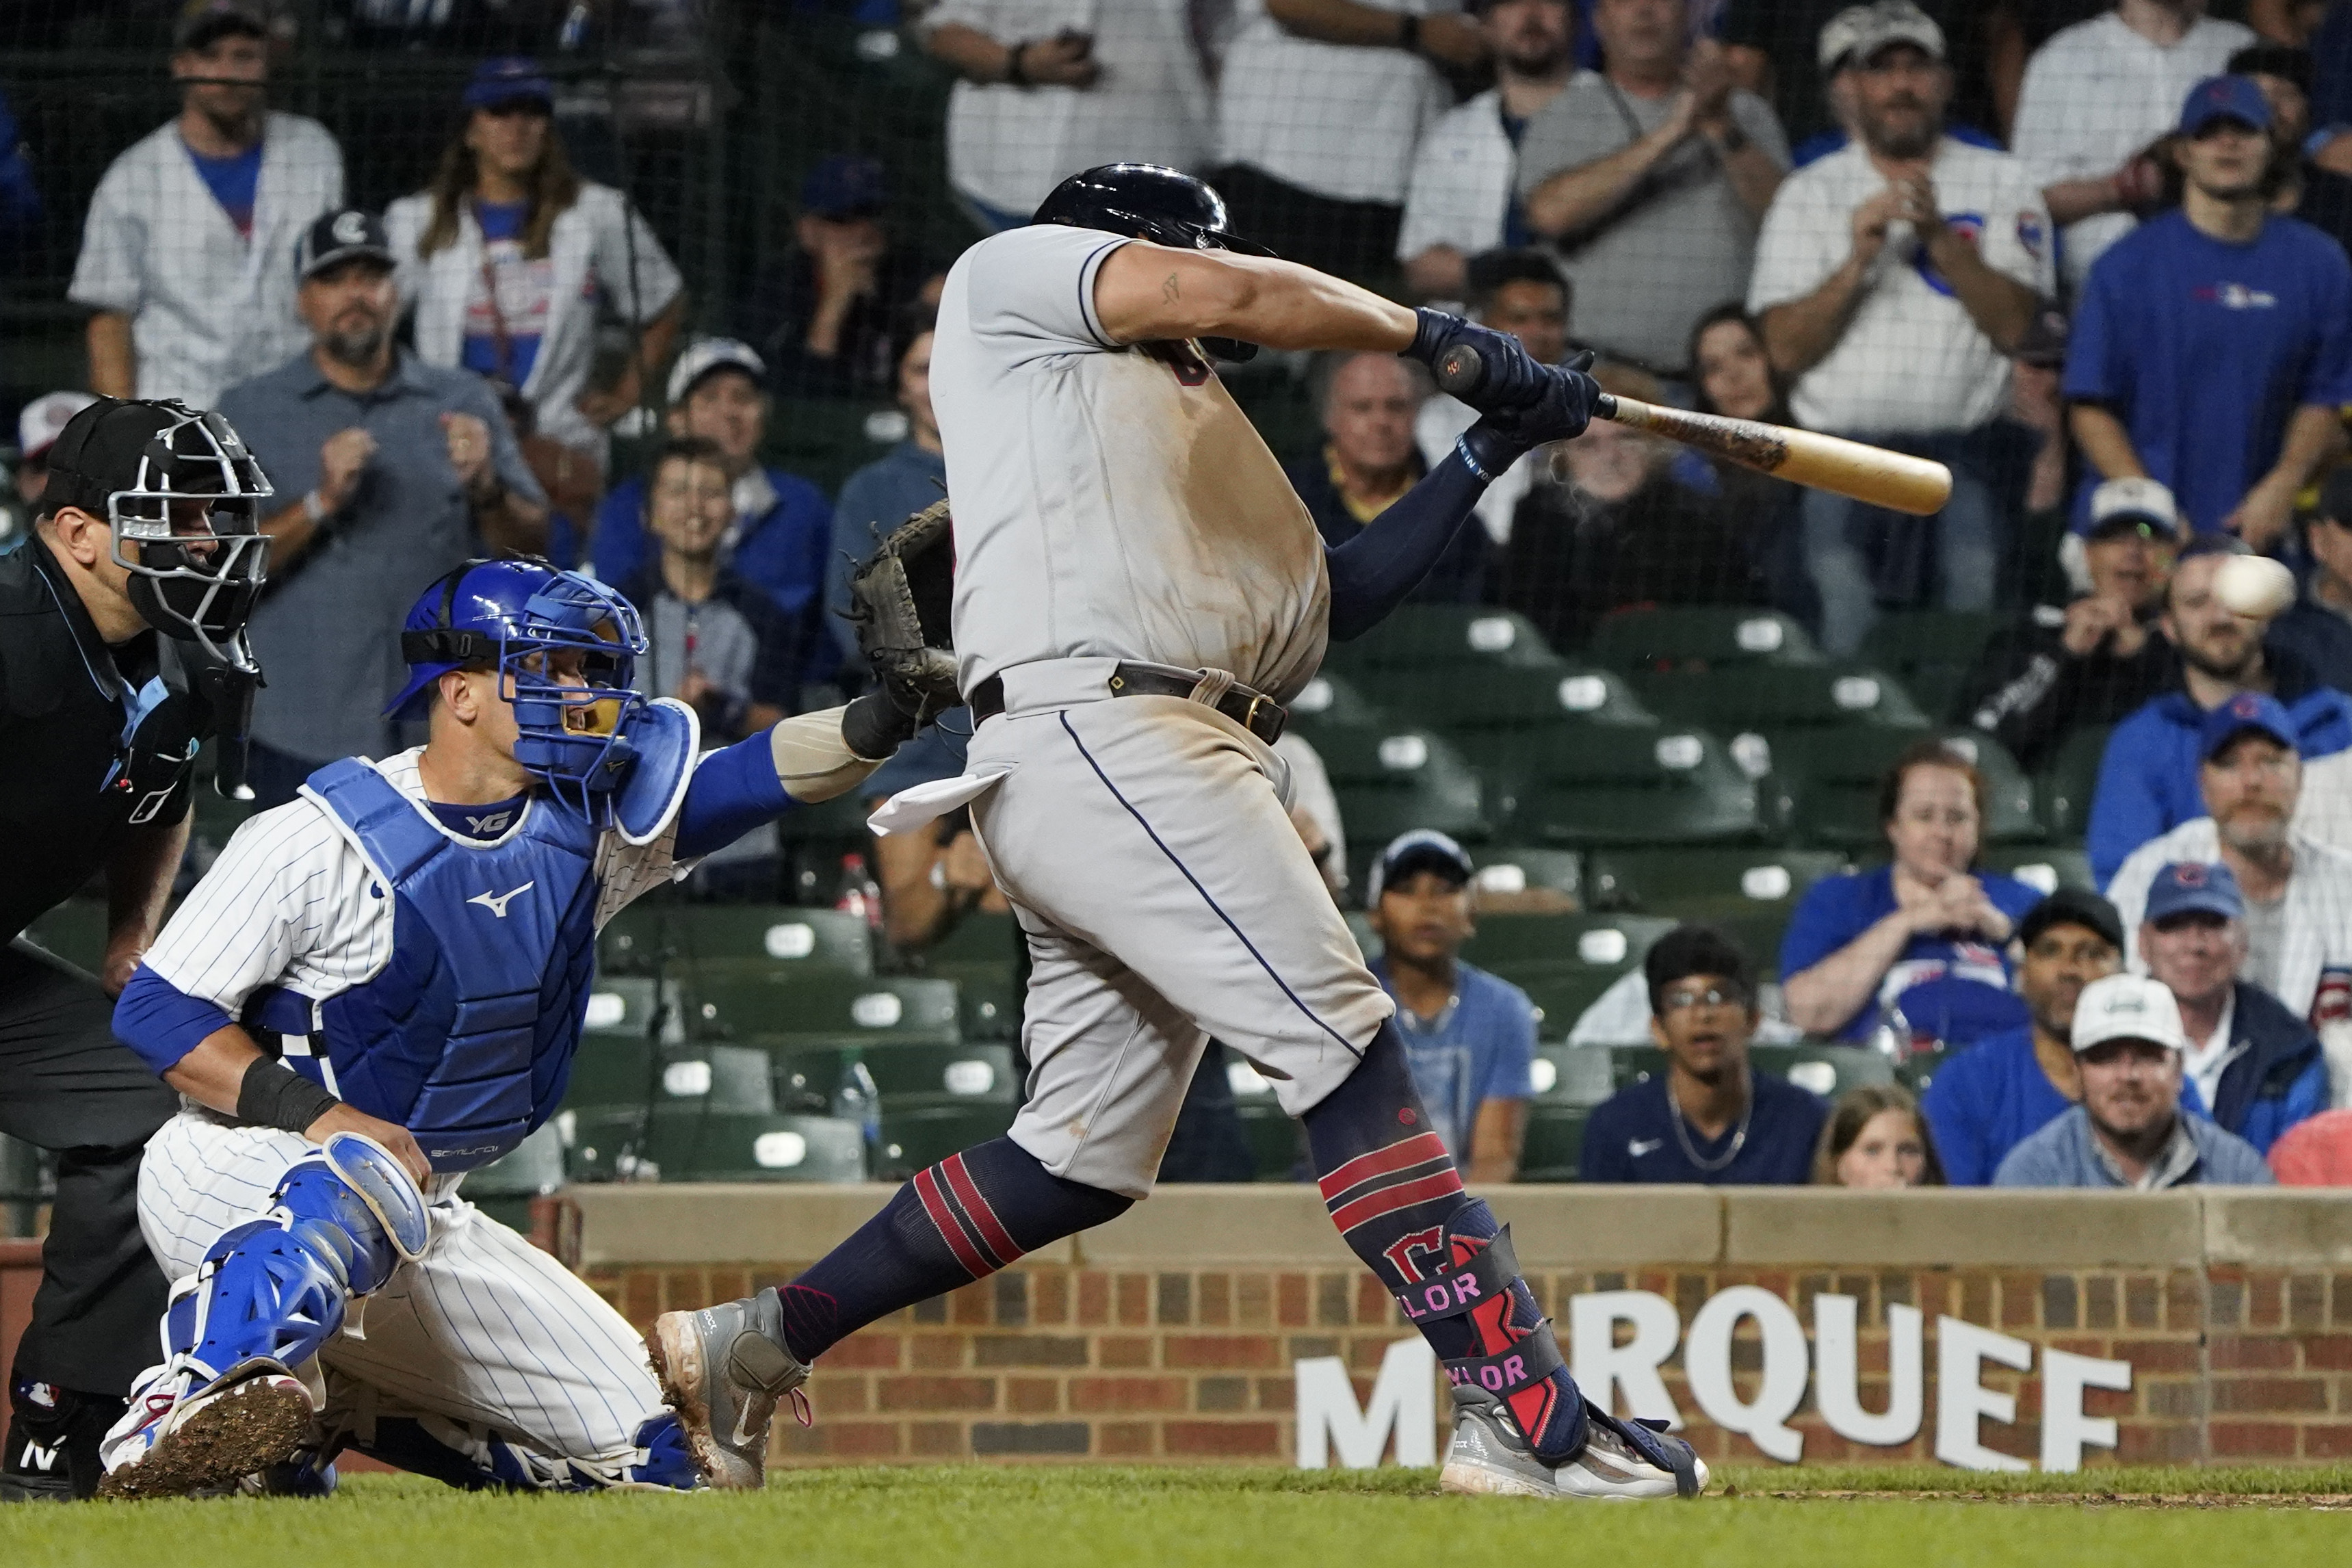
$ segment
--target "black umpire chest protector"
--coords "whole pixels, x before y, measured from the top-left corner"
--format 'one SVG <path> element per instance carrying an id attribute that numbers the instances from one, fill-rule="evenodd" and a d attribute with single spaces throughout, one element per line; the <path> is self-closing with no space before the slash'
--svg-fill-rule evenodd
<path id="1" fill-rule="evenodd" d="M 102 640 L 68 580 L 37 535 L 0 558 L 0 942 L 4 942 L 92 879 L 137 825 L 176 823 L 187 811 L 190 773 L 206 723 L 175 647 L 152 630 L 112 648 Z"/>

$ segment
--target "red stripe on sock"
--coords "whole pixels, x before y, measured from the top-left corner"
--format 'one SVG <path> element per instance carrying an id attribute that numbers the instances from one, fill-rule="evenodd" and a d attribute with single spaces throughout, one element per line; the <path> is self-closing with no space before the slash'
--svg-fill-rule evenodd
<path id="1" fill-rule="evenodd" d="M 929 1216 L 958 1260 L 976 1281 L 995 1270 L 971 1239 L 939 1186 L 930 1168 L 916 1173 L 912 1184 Z"/>
<path id="2" fill-rule="evenodd" d="M 1342 1205 L 1331 1213 L 1334 1223 L 1344 1234 L 1370 1220 L 1425 1201 L 1462 1193 L 1464 1189 L 1458 1172 L 1449 1168 L 1436 1173 L 1376 1192 Z"/>
<path id="3" fill-rule="evenodd" d="M 1426 1132 L 1350 1160 L 1319 1180 L 1320 1192 L 1327 1202 L 1350 1188 L 1381 1174 L 1414 1165 L 1446 1154 L 1443 1142 L 1434 1132 Z"/>
<path id="4" fill-rule="evenodd" d="M 938 1168 L 945 1177 L 949 1186 L 974 1224 L 982 1245 L 997 1258 L 1000 1268 L 1021 1258 L 1024 1250 L 1015 1244 L 969 1173 L 961 1153 L 950 1156 Z"/>

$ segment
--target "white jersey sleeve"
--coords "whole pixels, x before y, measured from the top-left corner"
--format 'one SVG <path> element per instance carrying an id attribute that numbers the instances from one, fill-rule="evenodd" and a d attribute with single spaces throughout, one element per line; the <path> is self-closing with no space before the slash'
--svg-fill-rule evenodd
<path id="1" fill-rule="evenodd" d="M 185 994 L 211 1002 L 235 1017 L 254 990 L 281 982 L 315 997 L 340 993 L 374 974 L 389 957 L 394 930 L 391 899 L 373 888 L 373 873 L 315 802 L 301 797 L 246 821 L 143 957 L 148 969 Z"/>
<path id="2" fill-rule="evenodd" d="M 1045 223 L 1009 232 L 969 252 L 966 286 L 971 331 L 987 353 L 1007 369 L 1042 356 L 1118 349 L 1102 326 L 1092 296 L 1101 263 L 1129 240 L 1097 231 Z"/>

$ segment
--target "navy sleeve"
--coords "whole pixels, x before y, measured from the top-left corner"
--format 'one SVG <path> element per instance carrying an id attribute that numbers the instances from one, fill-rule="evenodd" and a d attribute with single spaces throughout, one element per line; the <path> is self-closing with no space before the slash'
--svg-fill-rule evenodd
<path id="1" fill-rule="evenodd" d="M 1431 574 L 1485 490 L 1457 452 L 1450 455 L 1368 527 L 1339 547 L 1326 549 L 1330 578 L 1329 637 L 1347 642 L 1369 631 L 1397 607 Z"/>
<path id="2" fill-rule="evenodd" d="M 793 805 L 776 773 L 769 732 L 764 730 L 740 742 L 706 755 L 695 769 L 679 816 L 674 851 L 680 859 L 709 854 L 783 813 Z"/>
<path id="3" fill-rule="evenodd" d="M 1580 1182 L 1589 1184 L 1631 1184 L 1639 1181 L 1627 1152 L 1622 1126 L 1622 1101 L 1629 1091 L 1621 1091 L 1596 1107 L 1589 1120 L 1580 1154 Z"/>
<path id="4" fill-rule="evenodd" d="M 236 1021 L 214 1003 L 187 995 L 142 964 L 138 966 L 119 999 L 111 1022 L 115 1035 L 159 1075 L 174 1066 L 207 1037 Z"/>

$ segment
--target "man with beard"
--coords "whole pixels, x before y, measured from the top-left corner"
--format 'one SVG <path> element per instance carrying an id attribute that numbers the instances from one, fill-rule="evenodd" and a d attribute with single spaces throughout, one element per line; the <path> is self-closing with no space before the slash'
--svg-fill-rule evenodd
<path id="1" fill-rule="evenodd" d="M 2150 1192 L 2190 1184 L 2272 1184 L 2273 1178 L 2252 1146 L 2200 1114 L 2183 1114 L 2185 1033 L 2172 995 L 2162 984 L 2140 975 L 2119 973 L 2085 986 L 2075 1008 L 2072 1044 L 2082 1085 L 2082 1101 L 2011 1151 L 1994 1175 L 1994 1186 L 2116 1188 Z"/>
<path id="2" fill-rule="evenodd" d="M 310 347 L 281 366 L 229 389 L 221 409 L 245 432 L 285 505 L 262 522 L 271 541 L 272 591 L 252 618 L 251 640 L 272 677 L 255 701 L 250 781 L 258 810 L 285 803 L 324 761 L 346 755 L 383 756 L 400 748 L 393 727 L 376 715 L 406 675 L 398 640 L 415 583 L 490 552 L 541 552 L 545 546 L 548 506 L 488 384 L 469 371 L 425 365 L 394 343 L 394 256 L 380 219 L 349 207 L 320 216 L 297 247 L 298 308 L 312 336 Z"/>
<path id="3" fill-rule="evenodd" d="M 2339 405 L 2352 399 L 2352 267 L 2340 246 L 2300 220 L 2269 212 L 2272 111 L 2259 86 L 2247 77 L 2220 76 L 2200 82 L 2183 104 L 2177 147 L 2185 181 L 2180 207 L 2140 226 L 2101 255 L 2084 285 L 2071 336 L 2063 384 L 2074 435 L 2090 463 L 2081 506 L 2099 477 L 2151 476 L 2169 485 L 2196 531 L 2235 532 L 2257 550 L 2268 550 L 2285 531 L 2297 494 L 2342 444 Z"/>
<path id="4" fill-rule="evenodd" d="M 2213 713 L 2240 694 L 2270 694 L 2278 700 L 2288 743 L 2305 760 L 2331 758 L 2352 746 L 2352 699 L 2325 685 L 2294 648 L 2263 637 L 2262 624 L 2230 611 L 2215 594 L 2214 582 L 2222 561 L 2247 549 L 2233 538 L 2207 536 L 2184 548 L 2167 591 L 2158 626 L 2179 658 L 2181 686 L 2149 701 L 2116 726 L 2104 756 L 2088 820 L 2085 846 L 2094 873 L 2105 887 L 2129 854 L 2206 811 L 2199 763 L 2209 753 L 2203 738 Z"/>
<path id="5" fill-rule="evenodd" d="M 2229 868 L 2242 897 L 2245 952 L 2237 975 L 2278 997 L 2296 1016 L 2311 1018 L 2324 970 L 2352 964 L 2352 856 L 2316 841 L 2293 824 L 2304 780 L 2293 719 L 2275 699 L 2242 691 L 2205 718 L 2200 782 L 2207 813 L 2140 847 L 2122 865 L 2108 891 L 2127 930 L 2147 918 L 2150 891 L 2163 868 L 2175 863 L 2220 863 Z M 2132 966 L 2146 970 L 2144 956 Z"/>
<path id="6" fill-rule="evenodd" d="M 1915 7 L 1880 7 L 1852 52 L 1851 76 L 1860 139 L 1788 177 L 1765 218 L 1748 297 L 1776 368 L 1794 379 L 1790 404 L 1800 424 L 1939 459 L 1953 468 L 1954 492 L 1934 525 L 1939 602 L 1946 609 L 1990 609 L 2003 544 L 1998 421 L 2010 402 L 2011 353 L 2033 316 L 2037 296 L 2053 291 L 2048 215 L 2036 182 L 2018 159 L 1952 139 L 1942 128 L 1952 83 L 1941 29 Z M 1871 560 L 1885 539 L 1885 515 L 1824 490 L 1803 496 L 1803 554 L 1822 597 L 1822 645 L 1839 656 L 1854 652 L 1878 612 Z"/>
<path id="7" fill-rule="evenodd" d="M 1487 0 L 1471 5 L 1495 59 L 1496 85 L 1444 115 L 1421 140 L 1407 195 L 1396 249 L 1411 290 L 1423 297 L 1453 300 L 1471 299 L 1470 258 L 1496 249 L 1526 246 L 1531 237 L 1517 184 L 1518 149 L 1530 120 L 1558 97 L 1574 73 L 1573 19 L 1568 0 Z"/>
<path id="8" fill-rule="evenodd" d="M 1920 1105 L 1950 1185 L 1987 1185 L 2010 1151 L 2080 1100 L 2081 1088 L 2069 1037 L 2076 1004 L 2085 985 L 2121 968 L 2124 929 L 2108 901 L 2083 889 L 2063 889 L 2038 902 L 2020 922 L 2018 934 L 2023 952 L 2018 983 L 2031 1022 L 1983 1037 L 1937 1068 Z"/>
<path id="9" fill-rule="evenodd" d="M 171 74 L 183 85 L 180 114 L 117 156 L 93 194 L 68 299 L 93 312 L 87 328 L 91 391 L 116 397 L 173 398 L 210 406 L 223 387 L 256 365 L 275 363 L 299 346 L 304 335 L 294 311 L 292 256 L 303 225 L 343 200 L 343 160 L 331 134 L 311 119 L 268 110 L 268 28 L 260 10 L 245 0 L 215 0 L 184 9 L 174 34 Z"/>

